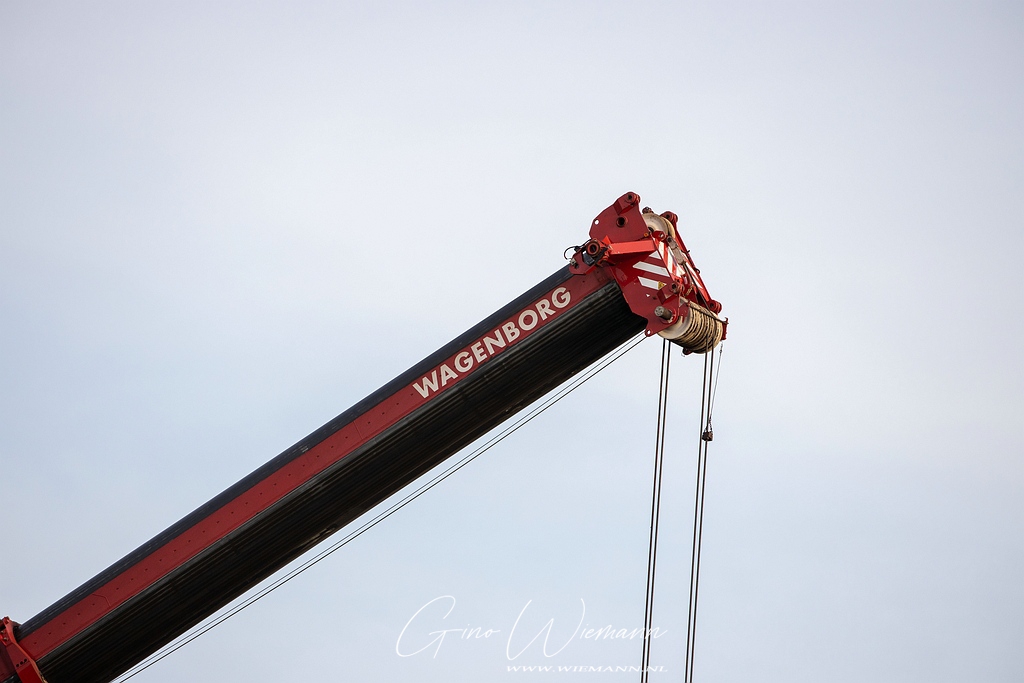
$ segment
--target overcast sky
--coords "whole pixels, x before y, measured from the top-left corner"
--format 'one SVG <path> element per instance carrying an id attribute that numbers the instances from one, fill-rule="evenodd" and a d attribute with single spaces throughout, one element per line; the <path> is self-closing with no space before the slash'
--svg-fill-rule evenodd
<path id="1" fill-rule="evenodd" d="M 1024 245 L 1024 4 L 1000 3 L 82 3 L 0 3 L 0 497 L 4 506 L 0 614 L 26 620 L 191 510 L 561 266 L 563 248 L 583 241 L 592 217 L 629 189 L 658 211 L 672 210 L 712 293 L 730 316 L 710 456 L 696 676 L 700 681 L 1018 681 L 1024 678 L 1024 463 L 1021 252 Z M 198 680 L 514 681 L 559 676 L 508 671 L 509 665 L 638 665 L 639 642 L 574 642 L 553 658 L 533 648 L 509 661 L 508 636 L 519 612 L 532 634 L 553 617 L 552 645 L 568 637 L 580 616 L 592 626 L 640 627 L 642 620 L 659 343 L 650 339 L 592 382 L 424 498 L 272 595 L 134 679 L 140 683 Z M 681 680 L 701 359 L 675 359 L 655 624 L 668 632 L 652 648 L 663 681 Z M 447 620 L 435 602 L 411 628 L 409 644 L 429 642 L 428 630 L 480 626 L 500 634 L 403 658 L 394 651 L 402 628 L 420 607 L 445 594 L 457 600 Z M 572 674 L 598 680 L 634 680 L 635 674 Z"/>

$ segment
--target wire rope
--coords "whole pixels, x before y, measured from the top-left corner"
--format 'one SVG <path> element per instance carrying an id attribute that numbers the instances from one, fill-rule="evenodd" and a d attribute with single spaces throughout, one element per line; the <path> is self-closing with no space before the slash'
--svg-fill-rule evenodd
<path id="1" fill-rule="evenodd" d="M 664 459 L 665 433 L 669 386 L 671 353 L 669 340 L 664 339 L 662 348 L 657 417 L 654 472 L 652 488 L 652 504 L 646 586 L 642 660 L 640 669 L 642 683 L 648 682 L 651 650 L 651 632 L 653 625 L 653 615 L 660 514 L 662 479 Z"/>
<path id="2" fill-rule="evenodd" d="M 239 603 L 175 639 L 115 678 L 113 683 L 122 683 L 137 675 L 279 588 L 388 518 L 448 478 L 574 391 L 638 345 L 646 337 L 641 333 L 618 347 L 581 375 L 568 381 L 524 416 L 486 441 L 480 446 L 341 539 L 296 567 Z"/>
<path id="3" fill-rule="evenodd" d="M 684 683 L 692 683 L 694 671 L 694 658 L 700 576 L 706 482 L 707 454 L 709 443 L 713 440 L 712 421 L 712 412 L 719 373 L 715 373 L 714 348 L 705 357 L 702 379 L 702 388 L 700 434 L 695 492 L 693 537 L 692 538 L 690 586 L 684 668 Z M 719 354 L 719 371 L 721 364 L 721 354 Z"/>

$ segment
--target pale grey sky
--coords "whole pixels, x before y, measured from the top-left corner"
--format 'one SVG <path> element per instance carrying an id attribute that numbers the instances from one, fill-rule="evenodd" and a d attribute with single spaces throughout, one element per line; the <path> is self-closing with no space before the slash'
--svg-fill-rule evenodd
<path id="1" fill-rule="evenodd" d="M 627 189 L 658 210 L 673 209 L 709 287 L 731 318 L 710 460 L 697 674 L 701 681 L 1017 681 L 1024 678 L 1024 518 L 1022 294 L 1019 271 L 1024 213 L 1024 7 L 1018 3 L 89 3 L 2 3 L 0 9 L 0 496 L 7 510 L 0 577 L 0 612 L 23 621 L 559 267 L 563 249 L 584 239 L 590 219 Z M 639 644 L 576 642 L 552 659 L 532 650 L 510 663 L 504 637 L 528 600 L 533 631 L 555 617 L 553 637 L 575 624 L 583 598 L 589 624 L 641 625 L 659 343 L 650 340 L 573 396 L 409 508 L 266 599 L 134 679 L 140 683 L 188 680 L 524 681 L 508 664 L 629 665 L 639 662 Z M 652 661 L 681 677 L 700 360 L 676 362 L 656 623 L 669 631 L 654 647 Z M 479 642 L 446 642 L 437 657 L 397 657 L 394 640 L 417 608 L 447 593 L 458 602 L 440 628 L 483 626 L 503 633 Z M 580 438 L 592 421 L 607 428 L 603 439 Z"/>

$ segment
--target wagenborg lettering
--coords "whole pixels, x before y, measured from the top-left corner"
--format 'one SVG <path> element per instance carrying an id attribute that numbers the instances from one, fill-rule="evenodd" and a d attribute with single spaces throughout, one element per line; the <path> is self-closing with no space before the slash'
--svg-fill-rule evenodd
<path id="1" fill-rule="evenodd" d="M 425 398 L 445 387 L 511 343 L 515 342 L 525 331 L 530 331 L 556 313 L 556 309 L 563 309 L 570 303 L 571 295 L 566 287 L 555 288 L 552 293 L 532 306 L 521 311 L 515 318 L 504 323 L 456 355 L 451 361 L 451 365 L 447 362 L 412 384 L 421 397 Z"/>

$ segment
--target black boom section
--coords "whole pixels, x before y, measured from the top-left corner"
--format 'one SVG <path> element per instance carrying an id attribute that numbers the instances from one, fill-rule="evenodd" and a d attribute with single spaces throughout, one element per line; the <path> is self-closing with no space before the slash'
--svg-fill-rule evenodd
<path id="1" fill-rule="evenodd" d="M 351 453 L 263 512 L 40 659 L 39 665 L 49 682 L 107 682 L 452 455 L 644 329 L 647 321 L 631 312 L 616 284 L 610 282 L 520 343 L 495 356 L 473 373 Z M 41 626 L 75 598 L 145 556 L 149 549 L 161 544 L 347 424 L 504 319 L 506 315 L 567 279 L 565 268 L 293 447 L 23 626 L 23 633 Z M 2 683 L 16 683 L 15 676 Z"/>

